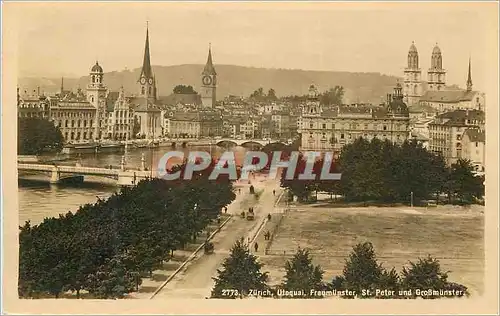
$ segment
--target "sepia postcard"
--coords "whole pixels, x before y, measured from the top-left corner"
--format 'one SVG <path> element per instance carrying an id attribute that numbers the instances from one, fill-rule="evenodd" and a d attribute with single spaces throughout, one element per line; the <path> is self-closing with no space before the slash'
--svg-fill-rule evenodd
<path id="1" fill-rule="evenodd" d="M 7 2 L 2 4 L 2 313 L 20 314 L 498 314 L 498 2 L 138 2 Z"/>

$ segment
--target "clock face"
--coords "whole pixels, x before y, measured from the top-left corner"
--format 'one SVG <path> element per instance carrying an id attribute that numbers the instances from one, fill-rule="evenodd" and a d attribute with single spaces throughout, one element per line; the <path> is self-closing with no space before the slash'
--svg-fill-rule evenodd
<path id="1" fill-rule="evenodd" d="M 149 80 L 149 84 L 152 85 L 153 84 L 153 80 L 151 77 Z"/>
<path id="2" fill-rule="evenodd" d="M 210 85 L 212 82 L 212 78 L 209 76 L 204 76 L 202 80 L 204 85 Z"/>
<path id="3" fill-rule="evenodd" d="M 142 83 L 140 84 L 145 84 L 146 82 L 146 80 L 143 76 L 140 81 Z"/>

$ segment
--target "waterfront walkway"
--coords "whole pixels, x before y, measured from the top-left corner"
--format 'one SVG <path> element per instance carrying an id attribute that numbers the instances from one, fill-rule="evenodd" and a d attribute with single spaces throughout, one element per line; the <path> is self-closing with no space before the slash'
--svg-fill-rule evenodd
<path id="1" fill-rule="evenodd" d="M 248 202 L 232 203 L 228 209 L 228 213 L 234 215 L 222 230 L 216 235 L 212 241 L 215 247 L 214 253 L 209 255 L 201 254 L 187 266 L 185 270 L 181 272 L 168 283 L 153 299 L 163 299 L 180 298 L 184 299 L 209 297 L 214 283 L 212 278 L 217 276 L 217 269 L 220 269 L 224 260 L 228 255 L 232 247 L 237 240 L 242 237 L 246 240 L 253 240 L 259 232 L 269 213 L 273 212 L 275 202 L 279 194 L 273 195 L 272 190 L 279 191 L 279 183 L 275 180 L 268 180 L 260 182 L 258 179 L 251 181 L 255 188 L 256 192 L 263 190 L 258 200 L 251 196 L 251 200 L 245 200 Z M 256 217 L 254 221 L 249 221 L 240 217 L 240 213 L 246 210 L 253 205 Z M 248 195 L 248 188 L 245 188 L 245 195 Z"/>

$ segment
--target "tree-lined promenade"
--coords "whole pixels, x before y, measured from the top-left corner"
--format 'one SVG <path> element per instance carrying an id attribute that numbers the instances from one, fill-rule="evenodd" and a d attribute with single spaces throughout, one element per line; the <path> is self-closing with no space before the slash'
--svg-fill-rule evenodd
<path id="1" fill-rule="evenodd" d="M 235 198 L 231 182 L 223 177 L 215 181 L 208 181 L 209 169 L 195 174 L 191 181 L 166 181 L 157 179 L 141 181 L 136 187 L 123 189 L 106 200 L 99 200 L 94 204 L 83 205 L 74 213 L 70 212 L 57 218 L 49 218 L 40 224 L 32 227 L 29 222 L 20 228 L 19 293 L 20 297 L 58 297 L 66 291 L 74 291 L 78 297 L 83 290 L 95 298 L 119 298 L 130 292 L 136 291 L 141 282 L 141 277 L 150 275 L 152 271 L 171 258 L 175 250 L 181 249 L 188 243 L 197 238 L 199 233 L 213 220 L 217 218 L 222 208 L 232 202 Z M 177 166 L 182 172 L 185 166 Z"/>

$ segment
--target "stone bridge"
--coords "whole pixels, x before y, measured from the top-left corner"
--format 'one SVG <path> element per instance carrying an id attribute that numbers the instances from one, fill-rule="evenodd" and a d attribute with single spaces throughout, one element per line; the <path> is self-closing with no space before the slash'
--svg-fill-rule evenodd
<path id="1" fill-rule="evenodd" d="M 117 180 L 117 185 L 134 185 L 142 179 L 150 177 L 152 172 L 148 171 L 136 170 L 124 170 L 124 168 L 120 169 L 112 169 L 92 167 L 72 166 L 57 165 L 37 164 L 30 164 L 18 163 L 18 171 L 34 171 L 50 173 L 50 183 L 58 183 L 67 178 L 72 178 L 88 176 L 100 176 Z M 157 176 L 154 172 L 152 176 Z"/>
<path id="2" fill-rule="evenodd" d="M 277 143 L 285 145 L 285 143 L 279 140 L 273 140 L 251 139 L 240 139 L 225 138 L 221 139 L 215 140 L 215 144 L 218 146 L 224 145 L 226 143 L 232 144 L 237 146 L 256 145 L 265 146 L 265 145 L 273 143 Z"/>

